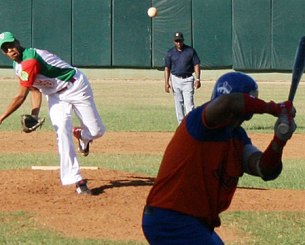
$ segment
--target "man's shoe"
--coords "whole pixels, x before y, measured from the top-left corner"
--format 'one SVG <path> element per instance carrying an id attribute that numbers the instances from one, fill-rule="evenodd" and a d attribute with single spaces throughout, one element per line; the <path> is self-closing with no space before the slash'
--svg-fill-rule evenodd
<path id="1" fill-rule="evenodd" d="M 90 189 L 88 188 L 87 183 L 85 180 L 80 180 L 82 181 L 78 181 L 76 184 L 76 192 L 81 195 L 90 195 L 92 194 Z"/>
<path id="2" fill-rule="evenodd" d="M 81 133 L 82 129 L 79 127 L 74 127 L 73 129 L 73 133 L 74 137 L 78 140 L 78 149 L 83 156 L 87 156 L 89 153 L 89 143 L 91 143 L 91 141 L 89 141 L 86 145 L 84 142 L 81 137 Z"/>

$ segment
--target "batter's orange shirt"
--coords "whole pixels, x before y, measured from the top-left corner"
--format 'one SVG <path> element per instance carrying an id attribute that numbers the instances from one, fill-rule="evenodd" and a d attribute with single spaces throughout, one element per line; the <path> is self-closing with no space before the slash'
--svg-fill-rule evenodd
<path id="1" fill-rule="evenodd" d="M 180 124 L 165 151 L 157 177 L 153 186 L 147 198 L 147 205 L 176 211 L 200 218 L 212 227 L 220 226 L 220 221 L 219 214 L 229 207 L 239 179 L 243 174 L 242 164 L 243 150 L 245 144 L 252 144 L 243 127 L 235 128 L 229 127 L 213 128 L 213 129 L 206 127 L 203 121 L 205 104 L 189 113 L 185 119 Z"/>

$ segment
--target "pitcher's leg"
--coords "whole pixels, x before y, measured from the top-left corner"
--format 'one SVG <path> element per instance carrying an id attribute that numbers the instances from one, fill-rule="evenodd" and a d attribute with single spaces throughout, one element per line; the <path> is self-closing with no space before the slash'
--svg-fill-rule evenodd
<path id="1" fill-rule="evenodd" d="M 70 104 L 60 101 L 54 102 L 51 95 L 48 100 L 49 106 L 49 112 L 51 121 L 54 128 L 56 132 L 58 149 L 60 157 L 60 175 L 62 184 L 65 185 L 73 184 L 83 179 L 80 174 L 79 163 L 76 156 L 72 134 L 72 107 Z"/>
<path id="2" fill-rule="evenodd" d="M 91 97 L 81 103 L 74 104 L 74 110 L 78 118 L 79 118 L 82 130 L 81 135 L 82 140 L 87 141 L 91 141 L 100 137 L 105 133 L 105 127 L 99 114 L 97 110 L 96 106 L 92 97 Z"/>
<path id="3" fill-rule="evenodd" d="M 95 103 L 92 90 L 88 80 L 83 74 L 78 78 L 80 79 L 79 84 L 78 90 L 74 93 L 73 98 L 70 102 L 73 104 L 73 108 L 76 114 L 80 121 L 81 131 L 81 139 L 86 143 L 91 141 L 102 136 L 105 132 L 105 127 L 99 114 Z"/>

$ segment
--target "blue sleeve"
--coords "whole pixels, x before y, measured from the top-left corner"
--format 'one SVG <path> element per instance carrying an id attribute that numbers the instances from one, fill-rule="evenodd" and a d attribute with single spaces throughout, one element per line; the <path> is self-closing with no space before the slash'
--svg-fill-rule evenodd
<path id="1" fill-rule="evenodd" d="M 205 128 L 202 121 L 202 113 L 204 108 L 205 107 L 201 106 L 195 109 L 188 114 L 185 119 L 186 121 L 186 127 L 189 134 L 194 138 L 198 140 L 203 140 L 204 138 L 204 134 Z"/>
<path id="2" fill-rule="evenodd" d="M 195 49 L 192 51 L 194 51 L 193 58 L 193 62 L 194 66 L 198 64 L 200 64 L 200 59 Z"/>
<path id="3" fill-rule="evenodd" d="M 203 105 L 198 107 L 189 113 L 186 117 L 186 127 L 189 134 L 195 139 L 201 141 L 215 141 L 213 142 L 221 141 L 225 141 L 229 136 L 228 132 L 229 132 L 227 128 L 218 128 L 212 129 L 205 127 L 205 126 L 202 119 L 202 114 L 206 104 Z"/>

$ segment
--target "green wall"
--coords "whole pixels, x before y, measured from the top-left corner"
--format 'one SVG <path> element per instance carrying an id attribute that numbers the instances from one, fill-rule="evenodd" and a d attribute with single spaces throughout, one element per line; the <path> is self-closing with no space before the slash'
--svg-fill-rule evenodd
<path id="1" fill-rule="evenodd" d="M 295 0 L 291 1 L 283 0 L 273 0 L 272 3 L 272 47 L 271 45 L 272 55 L 271 60 L 272 68 L 282 70 L 287 69 L 291 69 L 293 62 L 296 50 L 296 46 L 298 43 L 300 38 L 305 35 L 305 0 Z"/>
<path id="2" fill-rule="evenodd" d="M 38 48 L 42 49 L 46 49 L 57 54 L 62 58 L 71 64 L 71 55 L 72 57 L 71 48 L 72 45 L 71 40 L 71 0 L 32 0 L 32 26 L 31 30 L 32 34 L 32 46 Z"/>
<path id="3" fill-rule="evenodd" d="M 150 0 L 113 0 L 112 13 L 112 66 L 121 67 L 121 66 L 128 67 L 151 67 L 151 22 L 146 13 L 146 11 L 150 6 Z"/>
<path id="4" fill-rule="evenodd" d="M 76 66 L 84 66 L 97 67 L 102 66 L 107 67 L 111 66 L 111 51 L 112 47 L 111 36 L 111 0 L 78 0 L 72 2 L 72 31 L 71 35 L 72 45 L 71 51 L 72 55 L 72 63 Z"/>
<path id="5" fill-rule="evenodd" d="M 51 51 L 76 66 L 83 67 L 107 67 L 162 69 L 164 64 L 164 57 L 168 49 L 174 45 L 172 40 L 174 32 L 179 31 L 183 32 L 185 36 L 185 43 L 194 47 L 197 51 L 201 59 L 203 69 L 231 68 L 237 70 L 264 71 L 290 71 L 299 39 L 305 34 L 304 28 L 305 24 L 305 0 L 180 0 L 42 0 L 0 0 L 0 13 L 2 18 L 0 24 L 0 32 L 12 31 L 25 47 L 34 47 Z M 147 10 L 151 5 L 158 8 L 158 15 L 154 18 L 147 17 Z M 1 55 L 0 60 L 0 67 L 11 67 L 11 62 Z"/>
<path id="6" fill-rule="evenodd" d="M 201 56 L 201 63 L 204 67 L 212 69 L 213 68 L 224 68 L 233 66 L 232 65 L 232 5 L 231 1 L 217 0 L 193 0 L 192 10 L 194 47 Z"/>
<path id="7" fill-rule="evenodd" d="M 9 31 L 13 32 L 20 40 L 26 46 L 32 46 L 31 39 L 32 41 L 31 34 L 32 28 L 31 23 L 31 10 L 32 12 L 31 4 L 31 0 L 14 1 L 10 0 L 0 0 L 0 16 L 2 17 L 0 23 L 0 33 L 4 32 Z M 11 66 L 11 62 L 4 56 L 0 54 L 0 66 Z"/>
<path id="8" fill-rule="evenodd" d="M 235 69 L 254 69 L 258 70 L 269 69 L 271 68 L 271 21 L 270 17 L 271 9 L 270 0 L 255 0 L 255 5 L 253 0 L 233 0 L 232 13 L 232 30 L 233 28 L 232 37 L 233 67 Z"/>

